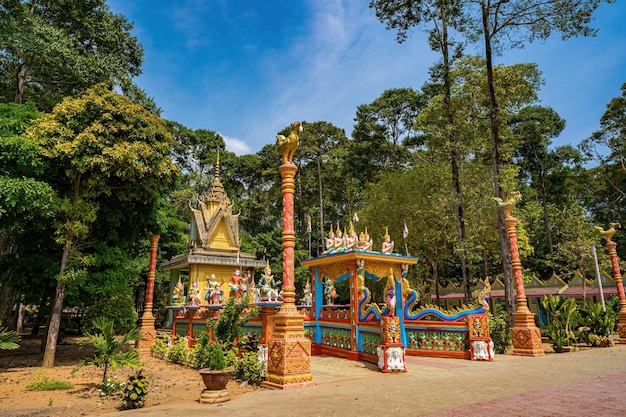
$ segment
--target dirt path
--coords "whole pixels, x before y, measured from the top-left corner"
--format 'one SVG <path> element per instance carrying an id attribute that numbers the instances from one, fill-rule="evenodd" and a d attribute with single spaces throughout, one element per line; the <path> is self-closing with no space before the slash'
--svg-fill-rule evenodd
<path id="1" fill-rule="evenodd" d="M 37 416 L 60 416 L 67 417 L 82 416 L 119 411 L 119 396 L 101 397 L 98 390 L 102 377 L 102 371 L 93 367 L 82 368 L 73 376 L 72 371 L 80 360 L 92 354 L 92 350 L 86 347 L 81 350 L 72 338 L 65 344 L 58 346 L 55 367 L 49 371 L 40 368 L 43 355 L 40 351 L 41 338 L 25 337 L 20 344 L 20 349 L 12 351 L 0 351 L 0 417 Z M 192 402 L 197 400 L 202 389 L 202 381 L 196 370 L 150 357 L 142 358 L 143 373 L 150 378 L 149 394 L 147 398 L 146 407 L 183 402 Z M 43 377 L 53 378 L 63 381 L 67 381 L 75 385 L 72 389 L 61 391 L 28 391 L 25 386 Z M 240 387 L 238 382 L 231 381 L 228 386 L 231 398 L 255 390 L 249 387 Z M 132 372 L 128 368 L 117 372 L 117 380 L 125 381 Z"/>

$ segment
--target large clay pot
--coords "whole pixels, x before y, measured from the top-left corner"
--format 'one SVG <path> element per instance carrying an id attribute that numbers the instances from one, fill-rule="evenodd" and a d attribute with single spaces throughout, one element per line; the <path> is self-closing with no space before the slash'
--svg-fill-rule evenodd
<path id="1" fill-rule="evenodd" d="M 220 371 L 205 369 L 198 370 L 206 387 L 202 392 L 199 401 L 200 403 L 207 404 L 221 403 L 231 400 L 226 386 L 231 377 L 232 369 L 218 370 Z"/>
<path id="2" fill-rule="evenodd" d="M 211 370 L 207 368 L 198 370 L 202 378 L 203 382 L 208 390 L 220 390 L 225 389 L 226 386 L 231 377 L 233 370 L 229 368 L 230 369 L 218 370 Z"/>

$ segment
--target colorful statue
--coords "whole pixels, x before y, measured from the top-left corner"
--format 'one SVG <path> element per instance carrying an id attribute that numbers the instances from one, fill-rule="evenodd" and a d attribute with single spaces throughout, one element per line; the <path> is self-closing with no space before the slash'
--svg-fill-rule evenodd
<path id="1" fill-rule="evenodd" d="M 269 265 L 269 261 L 267 261 L 266 266 L 257 285 L 260 291 L 259 299 L 265 301 L 277 301 L 279 296 L 279 292 L 276 288 L 281 282 L 275 282 L 271 268 Z"/>
<path id="2" fill-rule="evenodd" d="M 373 249 L 373 243 L 366 227 L 365 232 L 365 246 L 363 249 L 367 251 L 372 251 Z"/>
<path id="3" fill-rule="evenodd" d="M 338 223 L 337 227 L 334 240 L 334 248 L 333 253 L 340 253 L 345 252 L 345 246 L 344 248 L 345 242 L 343 237 L 343 233 Z"/>
<path id="4" fill-rule="evenodd" d="M 231 297 L 235 297 L 236 301 L 240 302 L 243 300 L 247 287 L 245 280 L 241 275 L 241 271 L 238 269 L 236 269 L 231 277 L 229 281 L 230 294 L 228 295 Z"/>
<path id="5" fill-rule="evenodd" d="M 392 242 L 388 233 L 388 229 L 386 226 L 386 231 L 382 245 L 381 253 L 385 254 L 389 254 L 393 253 L 394 246 L 394 242 L 393 241 Z"/>
<path id="6" fill-rule="evenodd" d="M 187 298 L 188 302 L 188 305 L 193 306 L 199 306 L 201 302 L 200 290 L 199 290 L 197 281 L 194 281 L 191 286 L 189 290 Z"/>
<path id="7" fill-rule="evenodd" d="M 350 228 L 347 234 L 345 235 L 344 240 L 344 247 L 346 252 L 355 250 L 357 245 L 358 237 L 355 230 L 353 225 L 351 221 L 350 224 Z"/>
<path id="8" fill-rule="evenodd" d="M 325 305 L 333 305 L 334 301 L 337 297 L 336 288 L 335 290 L 334 284 L 332 279 L 328 277 L 327 276 L 324 282 L 324 295 Z"/>
<path id="9" fill-rule="evenodd" d="M 223 303 L 223 292 L 221 289 L 220 283 L 217 280 L 214 274 L 211 274 L 204 288 L 207 292 L 205 296 L 205 300 L 211 305 L 215 305 Z"/>
<path id="10" fill-rule="evenodd" d="M 181 305 L 185 304 L 186 300 L 186 296 L 184 294 L 184 286 L 179 276 L 179 279 L 173 291 L 172 300 L 173 304 L 177 305 Z"/>
<path id="11" fill-rule="evenodd" d="M 296 122 L 292 124 L 292 132 L 286 137 L 283 135 L 277 135 L 278 145 L 278 152 L 282 155 L 283 159 L 283 164 L 293 164 L 293 157 L 299 145 L 299 137 L 298 133 L 303 132 L 303 127 L 301 122 Z"/>
<path id="12" fill-rule="evenodd" d="M 510 198 L 505 201 L 498 197 L 492 197 L 496 202 L 496 207 L 504 212 L 505 219 L 506 218 L 512 217 L 512 210 L 515 208 L 517 200 L 521 199 L 521 193 L 517 191 L 512 191 L 514 192 L 510 192 Z"/>
<path id="13" fill-rule="evenodd" d="M 312 294 L 310 282 L 307 281 L 304 288 L 303 293 L 303 297 L 301 300 L 302 304 L 305 305 L 310 306 L 312 303 Z"/>
<path id="14" fill-rule="evenodd" d="M 387 279 L 387 284 L 384 290 L 385 301 L 389 308 L 391 317 L 395 315 L 396 298 L 395 283 L 393 269 L 390 268 L 390 274 Z"/>
<path id="15" fill-rule="evenodd" d="M 335 235 L 333 230 L 332 225 L 331 225 L 327 240 L 326 241 L 325 250 L 322 255 L 332 254 L 334 251 L 335 239 Z"/>

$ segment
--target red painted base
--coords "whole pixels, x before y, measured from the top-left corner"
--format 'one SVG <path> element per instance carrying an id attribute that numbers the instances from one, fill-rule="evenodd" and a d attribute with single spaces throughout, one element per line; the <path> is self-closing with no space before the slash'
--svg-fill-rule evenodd
<path id="1" fill-rule="evenodd" d="M 619 315 L 619 320 L 617 326 L 617 327 L 619 338 L 617 341 L 618 344 L 626 344 L 626 314 L 620 312 Z"/>

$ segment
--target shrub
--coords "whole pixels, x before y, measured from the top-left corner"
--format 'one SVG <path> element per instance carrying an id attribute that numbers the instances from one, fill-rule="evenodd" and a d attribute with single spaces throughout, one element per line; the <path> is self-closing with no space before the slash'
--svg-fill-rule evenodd
<path id="1" fill-rule="evenodd" d="M 162 337 L 158 337 L 150 346 L 150 351 L 151 355 L 157 358 L 161 359 L 165 359 L 168 349 L 168 344 L 166 339 Z"/>
<path id="2" fill-rule="evenodd" d="M 213 344 L 209 354 L 209 359 L 208 368 L 211 370 L 224 370 L 227 366 L 223 350 L 220 344 Z"/>
<path id="3" fill-rule="evenodd" d="M 577 341 L 572 328 L 576 327 L 575 322 L 577 315 L 577 308 L 576 301 L 570 297 L 558 297 L 550 295 L 543 297 L 542 304 L 549 318 L 548 333 L 555 352 L 561 351 L 563 346 L 568 346 Z"/>
<path id="4" fill-rule="evenodd" d="M 195 344 L 191 352 L 191 356 L 190 361 L 193 367 L 197 369 L 208 368 L 209 366 L 211 352 L 214 346 L 215 345 L 210 343 L 209 336 L 207 332 L 203 332 L 197 339 Z"/>
<path id="5" fill-rule="evenodd" d="M 10 350 L 19 348 L 18 342 L 20 341 L 19 335 L 14 331 L 4 328 L 0 327 L 0 350 L 4 349 L 6 350 Z M 1 326 L 1 321 L 0 324 Z"/>
<path id="6" fill-rule="evenodd" d="M 610 336 L 615 325 L 615 321 L 614 316 L 610 310 L 603 311 L 601 304 L 585 304 L 579 311 L 580 315 L 579 330 L 581 338 L 586 342 L 594 346 L 606 347 L 615 345 Z"/>
<path id="7" fill-rule="evenodd" d="M 259 360 L 259 356 L 258 352 L 244 352 L 241 357 L 237 362 L 234 374 L 235 378 L 243 380 L 255 385 L 262 381 L 263 363 Z"/>
<path id="8" fill-rule="evenodd" d="M 213 330 L 213 334 L 215 341 L 221 344 L 224 348 L 228 349 L 232 347 L 236 338 L 240 337 L 244 326 L 250 318 L 257 314 L 256 308 L 248 310 L 248 303 L 246 299 L 242 300 L 240 303 L 236 303 L 235 297 L 230 297 L 221 312 L 219 317 L 216 321 L 210 317 L 207 321 L 207 325 Z"/>
<path id="9" fill-rule="evenodd" d="M 167 352 L 167 358 L 174 363 L 181 364 L 188 364 L 190 357 L 190 350 L 187 345 L 187 340 L 182 337 L 178 337 L 175 342 L 169 349 Z"/>
<path id="10" fill-rule="evenodd" d="M 145 401 L 148 391 L 149 381 L 142 373 L 143 369 L 139 369 L 135 374 L 130 376 L 122 392 L 120 405 L 123 410 L 141 408 L 145 405 Z"/>
<path id="11" fill-rule="evenodd" d="M 512 343 L 512 338 L 508 316 L 501 305 L 497 305 L 495 310 L 496 316 L 488 312 L 489 328 L 489 332 L 494 345 L 494 352 L 500 354 L 504 354 L 508 350 Z"/>

